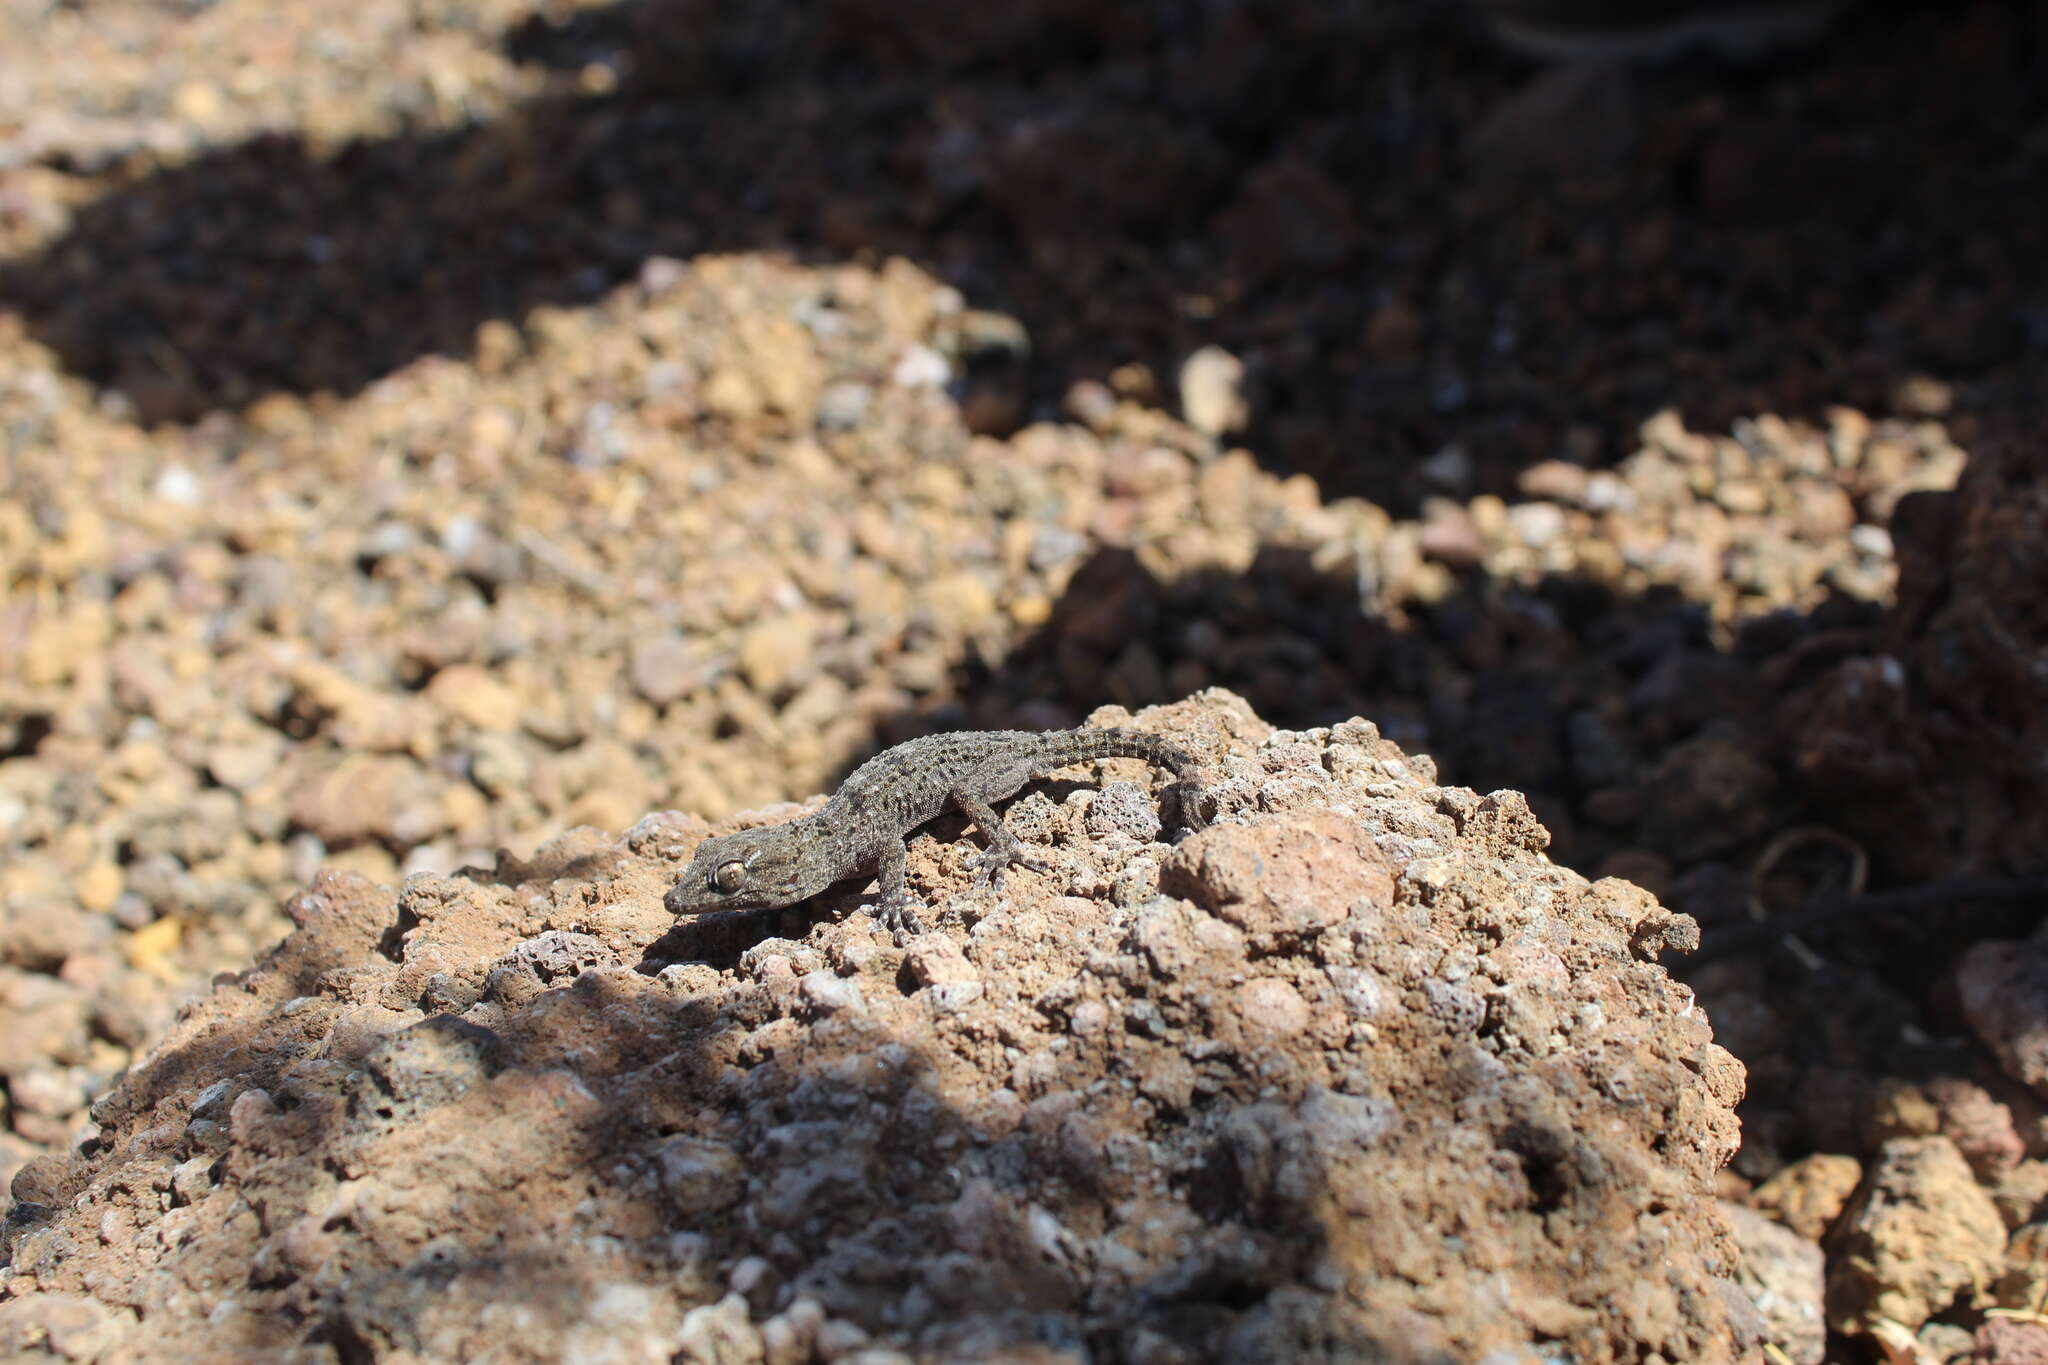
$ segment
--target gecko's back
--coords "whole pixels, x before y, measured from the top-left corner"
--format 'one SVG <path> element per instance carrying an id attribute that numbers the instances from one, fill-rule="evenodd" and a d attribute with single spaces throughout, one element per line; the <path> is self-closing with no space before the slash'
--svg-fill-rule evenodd
<path id="1" fill-rule="evenodd" d="M 911 739 L 869 759 L 851 773 L 819 816 L 850 833 L 872 830 L 900 835 L 944 812 L 955 789 L 979 787 L 984 773 L 1034 759 L 1049 737 L 1039 732 L 1009 730 L 943 733 Z"/>

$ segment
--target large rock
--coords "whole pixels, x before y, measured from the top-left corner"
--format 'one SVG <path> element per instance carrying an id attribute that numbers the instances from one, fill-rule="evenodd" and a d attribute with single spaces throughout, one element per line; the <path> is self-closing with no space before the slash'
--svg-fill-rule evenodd
<path id="1" fill-rule="evenodd" d="M 671 922 L 660 901 L 706 824 L 653 815 L 616 840 L 584 830 L 491 874 L 415 875 L 399 889 L 326 875 L 292 904 L 297 931 L 252 970 L 219 986 L 95 1110 L 101 1136 L 73 1163 L 38 1169 L 0 1283 L 0 1331 L 91 1339 L 102 1361 L 212 1356 L 416 1359 L 807 1359 L 868 1345 L 938 1359 L 1070 1357 L 1086 1341 L 1097 1359 L 1521 1359 L 1537 1351 L 1585 1362 L 1743 1359 L 1756 1322 L 1711 1191 L 1734 1146 L 1742 1070 L 1655 955 L 1693 940 L 1692 924 L 1623 882 L 1591 884 L 1540 855 L 1547 836 L 1518 795 L 1447 788 L 1362 720 L 1308 733 L 1274 733 L 1229 693 L 1097 719 L 1169 733 L 1214 773 L 1215 828 L 1173 850 L 1157 840 L 1121 782 L 1164 780 L 1132 760 L 1098 764 L 1060 801 L 1028 791 L 1010 815 L 1055 871 L 1013 871 L 1002 892 L 972 891 L 965 842 L 946 827 L 912 844 L 909 875 L 931 931 L 898 944 L 877 927 L 857 882 L 785 912 Z"/>
<path id="2" fill-rule="evenodd" d="M 1949 1137 L 1895 1138 L 1884 1143 L 1864 1182 L 1833 1234 L 1828 1272 L 1828 1306 L 1832 1326 L 1846 1333 L 1869 1332 L 1886 1320 L 1915 1329 L 1962 1294 L 1985 1290 L 2001 1269 L 2007 1231 L 1990 1194 L 1975 1182 L 1967 1162 Z"/>
<path id="3" fill-rule="evenodd" d="M 1958 959 L 1954 971 L 1956 998 L 1965 1018 L 2008 1076 L 2029 1086 L 2038 1095 L 2048 1098 L 2048 944 L 2038 938 L 2026 941 L 1988 940 L 1975 944 Z"/>
<path id="4" fill-rule="evenodd" d="M 1741 1251 L 1741 1284 L 1768 1326 L 1769 1338 L 1797 1365 L 1820 1365 L 1825 1356 L 1827 1332 L 1824 1317 L 1824 1259 L 1820 1247 L 1788 1227 L 1742 1205 L 1726 1201 L 1720 1206 Z"/>
<path id="5" fill-rule="evenodd" d="M 1973 450 L 1953 491 L 1927 487 L 1900 498 L 1890 520 L 1900 580 L 1879 652 L 1840 663 L 1792 700 L 1785 717 L 1794 760 L 1816 791 L 1825 793 L 1842 824 L 1915 880 L 1960 873 L 2038 873 L 2048 864 L 2048 785 L 2037 757 L 2048 744 L 2048 674 L 2039 665 L 2048 644 L 2048 614 L 2041 608 L 2048 585 L 2048 448 L 2030 434 L 2017 439 L 1985 440 Z"/>

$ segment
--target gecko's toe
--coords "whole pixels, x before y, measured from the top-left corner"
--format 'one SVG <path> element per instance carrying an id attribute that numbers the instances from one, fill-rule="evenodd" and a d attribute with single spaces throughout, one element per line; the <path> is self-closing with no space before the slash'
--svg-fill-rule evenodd
<path id="1" fill-rule="evenodd" d="M 978 889 L 994 886 L 1000 887 L 1002 877 L 1010 861 L 1008 854 L 992 847 L 974 855 L 969 860 L 969 866 L 973 872 L 973 886 Z"/>
<path id="2" fill-rule="evenodd" d="M 922 932 L 915 902 L 904 900 L 883 901 L 872 908 L 871 913 L 884 927 L 897 934 L 916 934 Z"/>
<path id="3" fill-rule="evenodd" d="M 973 885 L 978 889 L 989 888 L 1000 889 L 1006 870 L 1012 866 L 1019 866 L 1035 872 L 1046 873 L 1052 870 L 1050 864 L 1026 852 L 1022 846 L 1014 846 L 990 848 L 974 856 L 969 862 L 975 872 Z"/>

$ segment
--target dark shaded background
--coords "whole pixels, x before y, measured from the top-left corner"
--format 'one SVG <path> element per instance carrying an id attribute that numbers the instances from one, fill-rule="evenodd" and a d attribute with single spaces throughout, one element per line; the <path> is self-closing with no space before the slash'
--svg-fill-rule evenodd
<path id="1" fill-rule="evenodd" d="M 360 142 L 323 157 L 292 137 L 267 137 L 134 175 L 42 253 L 0 269 L 0 297 L 76 371 L 126 394 L 146 418 L 186 421 L 272 390 L 351 392 L 422 353 L 465 354 L 481 321 L 594 298 L 654 256 L 781 247 L 822 260 L 907 255 L 958 285 L 976 306 L 1012 312 L 1030 332 L 1026 369 L 994 338 L 976 422 L 1001 431 L 1090 377 L 1151 397 L 1197 345 L 1222 344 L 1248 365 L 1257 421 L 1245 439 L 1264 461 L 1401 510 L 1416 502 L 1418 460 L 1456 442 L 1474 462 L 1473 487 L 1511 495 L 1514 470 L 1549 455 L 1608 460 L 1613 433 L 1668 405 L 1707 430 L 1759 410 L 1811 417 L 1832 401 L 1881 411 L 1908 376 L 1936 371 L 1988 417 L 2022 398 L 2048 349 L 2048 159 L 2042 6 L 1862 4 L 1817 51 L 1760 68 L 1545 74 L 1478 41 L 1455 11 L 1432 5 L 1049 3 L 990 9 L 915 0 L 839 0 L 815 6 L 651 0 L 525 24 L 508 37 L 512 54 L 557 70 L 552 91 L 506 118 L 448 133 Z"/>

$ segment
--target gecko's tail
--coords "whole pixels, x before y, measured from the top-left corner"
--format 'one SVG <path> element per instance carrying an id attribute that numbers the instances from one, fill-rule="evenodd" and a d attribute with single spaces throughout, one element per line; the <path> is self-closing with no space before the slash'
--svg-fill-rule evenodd
<path id="1" fill-rule="evenodd" d="M 1197 776 L 1199 765 L 1190 753 L 1165 738 L 1148 732 L 1122 728 L 1095 728 L 1076 731 L 1077 747 L 1083 750 L 1077 756 L 1077 761 L 1113 757 L 1127 757 L 1144 759 L 1168 770 L 1184 780 Z"/>
<path id="2" fill-rule="evenodd" d="M 1165 738 L 1148 732 L 1122 728 L 1089 728 L 1073 732 L 1077 761 L 1115 757 L 1140 758 L 1167 770 L 1191 789 L 1180 793 L 1181 815 L 1189 828 L 1200 830 L 1207 822 L 1200 808 L 1200 793 L 1205 785 L 1201 766 L 1191 753 Z"/>

